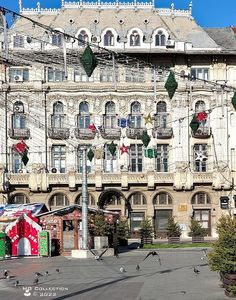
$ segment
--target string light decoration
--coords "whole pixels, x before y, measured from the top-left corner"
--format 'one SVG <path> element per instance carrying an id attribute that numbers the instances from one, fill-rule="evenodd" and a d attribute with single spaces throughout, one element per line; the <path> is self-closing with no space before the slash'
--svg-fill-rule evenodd
<path id="1" fill-rule="evenodd" d="M 92 77 L 91 76 L 98 63 L 98 61 L 96 57 L 91 49 L 89 45 L 87 45 L 87 46 L 80 58 L 80 60 L 88 77 Z"/>
<path id="2" fill-rule="evenodd" d="M 144 146 L 147 147 L 151 139 L 150 138 L 147 132 L 148 131 L 144 131 L 141 137 L 141 139 L 143 143 Z"/>
<path id="3" fill-rule="evenodd" d="M 170 99 L 172 99 L 174 95 L 177 88 L 178 88 L 178 84 L 175 78 L 175 76 L 172 70 L 169 74 L 167 80 L 165 84 L 165 87 L 168 93 Z"/>

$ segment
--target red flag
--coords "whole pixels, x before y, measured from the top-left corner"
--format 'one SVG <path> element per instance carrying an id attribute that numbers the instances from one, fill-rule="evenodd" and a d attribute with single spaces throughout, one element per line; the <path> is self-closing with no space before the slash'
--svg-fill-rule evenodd
<path id="1" fill-rule="evenodd" d="M 93 132 L 96 132 L 97 130 L 97 129 L 94 124 L 90 124 L 88 128 Z"/>
<path id="2" fill-rule="evenodd" d="M 14 149 L 20 154 L 24 154 L 28 149 L 28 147 L 24 141 L 22 139 L 22 141 L 18 143 L 15 145 L 14 144 Z"/>
<path id="3" fill-rule="evenodd" d="M 207 117 L 207 113 L 203 111 L 203 112 L 198 113 L 196 117 L 197 121 L 200 122 L 206 121 Z"/>

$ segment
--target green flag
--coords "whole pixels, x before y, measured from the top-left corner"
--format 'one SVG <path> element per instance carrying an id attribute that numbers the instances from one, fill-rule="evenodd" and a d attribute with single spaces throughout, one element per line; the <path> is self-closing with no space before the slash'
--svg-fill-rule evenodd
<path id="1" fill-rule="evenodd" d="M 25 166 L 26 166 L 29 160 L 28 156 L 27 155 L 27 151 L 25 151 L 22 155 L 22 161 Z"/>
<path id="2" fill-rule="evenodd" d="M 236 110 L 236 93 L 235 91 L 233 98 L 232 96 L 232 101 L 231 102 L 235 110 Z"/>
<path id="3" fill-rule="evenodd" d="M 141 139 L 143 143 L 144 146 L 147 147 L 150 141 L 150 138 L 148 134 L 147 135 L 147 131 L 144 131 L 141 137 Z"/>
<path id="4" fill-rule="evenodd" d="M 110 152 L 112 156 L 114 156 L 116 152 L 116 146 L 112 140 L 111 144 L 108 144 L 108 149 Z"/>
<path id="5" fill-rule="evenodd" d="M 189 125 L 192 130 L 193 133 L 195 134 L 198 129 L 200 125 L 198 121 L 197 120 L 196 115 L 194 115 L 192 121 L 190 123 L 190 125 Z"/>
<path id="6" fill-rule="evenodd" d="M 92 74 L 98 63 L 96 56 L 94 54 L 91 49 L 89 45 L 88 45 L 81 56 L 80 59 L 81 64 L 82 64 L 85 71 L 88 77 L 90 77 Z"/>
<path id="7" fill-rule="evenodd" d="M 165 87 L 168 93 L 170 99 L 172 99 L 178 86 L 178 84 L 176 80 L 173 72 L 171 71 L 169 74 L 169 75 L 165 84 Z"/>
<path id="8" fill-rule="evenodd" d="M 90 149 L 87 154 L 87 156 L 90 162 L 91 162 L 94 156 L 94 153 L 92 149 L 90 147 Z"/>
<path id="9" fill-rule="evenodd" d="M 156 158 L 157 156 L 157 150 L 155 149 L 148 148 L 150 149 L 144 149 L 144 156 L 150 158 Z"/>

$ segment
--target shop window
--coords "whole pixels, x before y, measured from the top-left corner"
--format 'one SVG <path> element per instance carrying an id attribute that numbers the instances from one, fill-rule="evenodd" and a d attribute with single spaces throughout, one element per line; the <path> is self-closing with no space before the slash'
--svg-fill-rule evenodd
<path id="1" fill-rule="evenodd" d="M 141 227 L 141 225 L 140 227 L 142 221 L 144 220 L 145 216 L 144 212 L 131 212 L 130 215 L 130 227 L 131 231 L 139 231 Z"/>

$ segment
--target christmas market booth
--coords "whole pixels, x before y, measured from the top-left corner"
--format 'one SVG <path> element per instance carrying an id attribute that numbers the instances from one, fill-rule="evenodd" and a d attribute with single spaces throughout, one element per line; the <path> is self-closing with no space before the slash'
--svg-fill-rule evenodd
<path id="1" fill-rule="evenodd" d="M 51 255 L 71 255 L 71 250 L 81 249 L 82 245 L 82 206 L 75 204 L 70 206 L 65 207 L 39 214 L 37 216 L 39 219 L 39 223 L 41 226 L 43 231 L 49 233 L 49 243 L 50 251 Z M 94 238 L 93 227 L 95 215 L 100 214 L 104 216 L 104 219 L 107 224 L 110 224 L 111 228 L 114 228 L 113 224 L 116 224 L 117 220 L 119 217 L 119 213 L 115 212 L 108 211 L 100 209 L 88 208 L 88 228 L 89 226 L 88 247 L 90 249 L 94 248 Z M 113 246 L 114 231 L 109 234 L 109 246 Z"/>
<path id="2" fill-rule="evenodd" d="M 36 214 L 42 213 L 48 211 L 45 204 L 37 203 L 30 204 L 13 204 L 1 205 L 0 210 L 0 231 L 1 235 L 0 240 L 0 257 L 12 256 L 39 255 L 39 238 L 38 240 L 39 233 L 42 229 L 38 222 L 38 218 L 35 217 Z"/>

